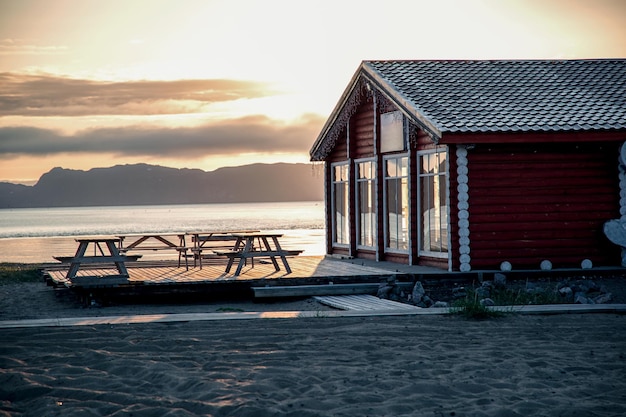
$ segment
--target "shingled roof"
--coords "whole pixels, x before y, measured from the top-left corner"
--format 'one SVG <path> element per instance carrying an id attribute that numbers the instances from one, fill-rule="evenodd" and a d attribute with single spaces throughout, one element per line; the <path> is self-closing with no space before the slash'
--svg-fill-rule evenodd
<path id="1" fill-rule="evenodd" d="M 505 60 L 469 61 L 363 61 L 311 150 L 312 159 L 334 124 L 340 119 L 339 115 L 355 85 L 360 82 L 370 83 L 402 110 L 406 116 L 423 129 L 437 142 L 448 134 L 489 132 L 576 132 L 598 130 L 626 130 L 626 59 L 599 59 L 595 60 Z"/>

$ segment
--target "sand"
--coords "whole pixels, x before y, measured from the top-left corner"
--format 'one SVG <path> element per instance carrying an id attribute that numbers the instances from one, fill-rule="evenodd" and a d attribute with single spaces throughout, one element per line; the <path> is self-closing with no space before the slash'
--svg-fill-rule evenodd
<path id="1" fill-rule="evenodd" d="M 295 311 L 310 310 L 323 312 L 333 309 L 316 302 L 312 298 L 277 302 L 255 302 L 251 300 L 197 301 L 181 302 L 180 298 L 170 302 L 166 299 L 155 300 L 132 298 L 113 302 L 104 306 L 96 305 L 85 306 L 70 289 L 54 289 L 42 283 L 22 283 L 20 284 L 0 285 L 0 321 L 49 318 L 88 317 L 121 316 L 151 314 L 174 314 L 236 312 Z"/>
<path id="2" fill-rule="evenodd" d="M 245 320 L 84 326 L 57 328 L 0 329 L 0 416 L 409 416 L 621 416 L 626 414 L 626 316 L 603 314 L 539 316 L 514 316 L 475 322 L 452 316 L 411 316 L 352 318 L 333 318 L 321 316 L 314 318 Z M 111 314 L 110 308 L 73 310 L 76 316 Z M 8 318 L 12 301 L 1 300 L 0 320 Z M 157 306 L 134 306 L 134 314 L 153 312 Z M 268 309 L 273 306 L 252 303 L 245 308 Z M 319 308 L 305 299 L 300 301 L 302 308 Z M 214 308 L 214 304 L 186 307 L 206 310 Z M 70 315 L 71 308 L 51 314 Z M 68 302 L 53 297 L 57 305 Z M 39 318 L 50 314 L 39 310 Z"/>

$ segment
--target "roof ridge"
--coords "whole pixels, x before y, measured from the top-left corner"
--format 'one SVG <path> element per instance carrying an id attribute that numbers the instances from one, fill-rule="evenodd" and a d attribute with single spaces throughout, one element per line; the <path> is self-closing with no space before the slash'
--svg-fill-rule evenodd
<path id="1" fill-rule="evenodd" d="M 574 62 L 597 61 L 626 61 L 626 58 L 614 58 L 568 58 L 564 59 L 558 58 L 551 58 L 547 59 L 533 58 L 531 59 L 527 58 L 495 59 L 373 59 L 363 60 L 362 63 L 377 62 L 394 62 L 398 63 L 409 62 L 542 62 L 546 63 L 553 62 Z"/>

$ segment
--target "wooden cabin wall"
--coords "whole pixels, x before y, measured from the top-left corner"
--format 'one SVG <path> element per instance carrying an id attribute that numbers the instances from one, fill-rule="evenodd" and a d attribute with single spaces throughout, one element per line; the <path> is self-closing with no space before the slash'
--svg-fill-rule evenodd
<path id="1" fill-rule="evenodd" d="M 603 235 L 603 222 L 620 217 L 619 210 L 618 145 L 613 143 L 575 144 L 528 144 L 515 146 L 497 145 L 478 145 L 468 152 L 469 184 L 471 265 L 472 269 L 498 269 L 502 261 L 510 261 L 514 268 L 538 268 L 542 260 L 546 259 L 552 262 L 553 267 L 580 267 L 582 260 L 589 259 L 597 266 L 621 264 L 620 250 Z"/>
<path id="2" fill-rule="evenodd" d="M 333 149 L 326 159 L 326 162 L 331 163 L 346 161 L 348 157 L 347 152 L 347 131 L 345 128 L 339 136 L 335 145 Z M 328 179 L 331 181 L 331 178 Z"/>
<path id="3" fill-rule="evenodd" d="M 355 159 L 374 157 L 374 144 L 375 126 L 374 105 L 372 100 L 369 100 L 361 105 L 351 119 L 352 158 Z"/>

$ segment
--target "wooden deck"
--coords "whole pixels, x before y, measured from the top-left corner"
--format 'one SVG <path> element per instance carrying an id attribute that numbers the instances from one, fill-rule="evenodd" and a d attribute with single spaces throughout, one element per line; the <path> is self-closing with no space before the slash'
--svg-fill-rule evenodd
<path id="1" fill-rule="evenodd" d="M 127 262 L 128 278 L 120 276 L 113 266 L 94 265 L 87 268 L 81 268 L 74 279 L 66 278 L 68 267 L 62 264 L 50 265 L 44 269 L 44 274 L 52 286 L 63 286 L 84 293 L 112 294 L 117 293 L 131 294 L 160 293 L 216 293 L 235 292 L 250 297 L 254 296 L 253 287 L 364 283 L 379 283 L 395 277 L 398 281 L 412 282 L 414 278 L 413 272 L 441 274 L 446 272 L 431 268 L 411 267 L 399 268 L 398 264 L 366 262 L 359 260 L 343 260 L 319 256 L 296 256 L 287 258 L 293 272 L 287 273 L 281 265 L 281 270 L 276 271 L 270 260 L 255 260 L 253 268 L 250 261 L 238 277 L 232 272 L 226 273 L 226 260 L 222 258 L 204 259 L 202 268 L 196 267 L 191 262 L 188 270 L 183 264 L 180 268 L 175 261 L 145 261 Z"/>
<path id="2" fill-rule="evenodd" d="M 305 293 L 299 289 L 290 289 L 297 286 L 310 292 L 312 287 L 326 289 L 334 285 L 333 290 L 324 292 L 314 291 L 307 295 L 334 295 L 375 293 L 378 287 L 364 284 L 377 284 L 392 279 L 405 286 L 418 280 L 427 286 L 441 283 L 466 284 L 492 278 L 497 271 L 473 271 L 468 273 L 450 272 L 430 267 L 412 266 L 388 262 L 378 262 L 359 259 L 338 259 L 330 257 L 301 255 L 288 258 L 292 271 L 288 273 L 282 268 L 277 272 L 269 260 L 255 260 L 254 267 L 249 263 L 239 276 L 226 272 L 226 258 L 204 259 L 202 268 L 194 267 L 192 261 L 188 270 L 184 265 L 178 268 L 175 260 L 126 262 L 128 277 L 120 276 L 113 266 L 101 267 L 95 265 L 80 269 L 74 279 L 67 279 L 68 265 L 60 264 L 49 264 L 44 267 L 44 276 L 50 285 L 69 288 L 87 297 L 122 295 L 134 296 L 154 294 L 166 296 L 195 294 L 212 297 L 232 296 L 254 298 L 256 293 L 267 292 L 263 297 L 278 297 L 283 295 L 271 295 L 281 293 L 291 296 Z M 557 278 L 561 276 L 576 277 L 603 275 L 608 276 L 623 276 L 625 268 L 598 268 L 593 270 L 517 271 L 506 273 L 509 279 Z M 344 287 L 338 292 L 335 287 Z"/>

